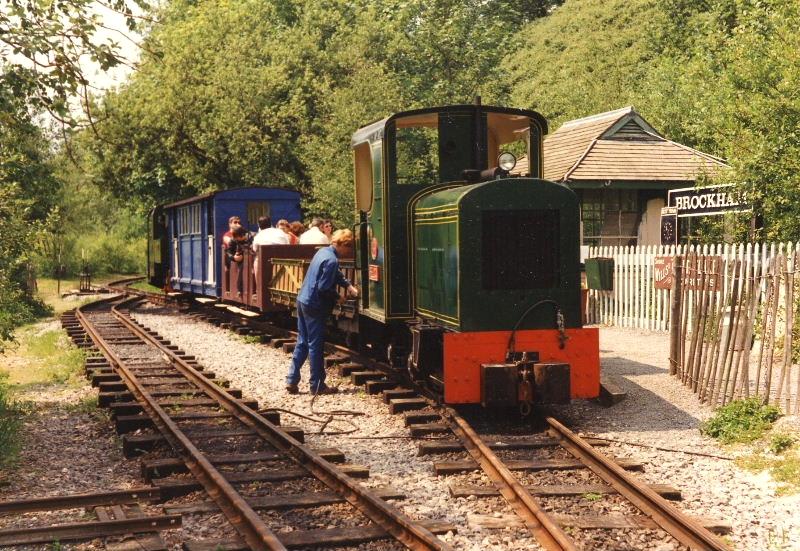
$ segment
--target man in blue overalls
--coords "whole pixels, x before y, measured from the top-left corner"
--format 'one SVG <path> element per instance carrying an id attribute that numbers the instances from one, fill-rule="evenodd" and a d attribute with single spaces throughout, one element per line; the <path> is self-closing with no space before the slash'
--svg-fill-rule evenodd
<path id="1" fill-rule="evenodd" d="M 326 322 L 338 298 L 337 287 L 345 287 L 349 296 L 354 298 L 358 296 L 358 290 L 347 280 L 339 269 L 339 256 L 352 256 L 353 234 L 348 228 L 334 232 L 331 239 L 331 245 L 318 250 L 310 263 L 297 299 L 298 335 L 291 364 L 286 381 L 286 390 L 291 394 L 299 393 L 300 370 L 306 359 L 310 358 L 310 391 L 315 394 L 335 394 L 338 389 L 326 385 L 323 355 Z"/>

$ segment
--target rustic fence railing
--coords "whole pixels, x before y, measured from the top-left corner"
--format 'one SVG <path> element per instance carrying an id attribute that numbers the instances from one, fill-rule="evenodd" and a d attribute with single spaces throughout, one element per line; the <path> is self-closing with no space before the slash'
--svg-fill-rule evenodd
<path id="1" fill-rule="evenodd" d="M 667 247 L 603 247 L 590 249 L 590 257 L 614 257 L 614 291 L 591 291 L 588 306 L 588 321 L 596 323 L 671 332 L 671 371 L 706 403 L 723 404 L 733 399 L 755 396 L 780 406 L 787 413 L 800 413 L 800 343 L 796 337 L 794 321 L 800 307 L 800 278 L 795 277 L 800 244 L 775 243 L 771 244 L 731 244 Z M 665 277 L 659 270 L 673 275 L 668 289 L 656 289 L 653 280 Z M 680 312 L 680 318 L 671 320 L 672 312 Z"/>

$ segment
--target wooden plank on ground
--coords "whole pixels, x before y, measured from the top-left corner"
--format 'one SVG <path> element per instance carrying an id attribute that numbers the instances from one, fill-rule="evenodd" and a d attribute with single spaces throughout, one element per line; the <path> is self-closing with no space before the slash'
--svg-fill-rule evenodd
<path id="1" fill-rule="evenodd" d="M 76 494 L 0 502 L 0 513 L 20 513 L 38 511 L 46 511 L 128 503 L 135 503 L 141 501 L 157 501 L 161 498 L 159 488 L 145 487 L 124 490 L 117 490 L 107 492 Z"/>
<path id="2" fill-rule="evenodd" d="M 606 379 L 601 379 L 599 400 L 602 405 L 606 407 L 612 406 L 622 401 L 627 396 L 627 392 L 614 382 Z"/>
<path id="3" fill-rule="evenodd" d="M 313 507 L 344 502 L 344 498 L 332 492 L 324 491 L 308 493 L 257 497 L 248 498 L 247 502 L 253 508 L 259 510 L 281 509 L 307 507 Z M 219 510 L 216 503 L 212 501 L 199 501 L 173 506 L 165 506 L 165 511 L 170 514 L 190 514 L 215 512 Z M 382 499 L 405 499 L 406 495 L 391 488 L 373 488 L 372 492 Z"/>
<path id="4" fill-rule="evenodd" d="M 533 437 L 531 438 L 519 439 L 497 442 L 488 442 L 486 443 L 489 448 L 495 450 L 516 450 L 535 449 L 549 447 L 555 447 L 561 445 L 557 439 L 550 437 Z M 432 454 L 456 453 L 464 450 L 463 446 L 459 441 L 453 440 L 439 440 L 441 441 L 421 442 L 418 446 L 418 455 L 422 456 Z M 585 441 L 594 446 L 607 446 L 609 442 L 590 438 L 586 438 Z"/>
<path id="5" fill-rule="evenodd" d="M 616 490 L 605 484 L 560 484 L 558 485 L 540 485 L 526 486 L 526 490 L 532 495 L 543 496 L 571 496 L 589 494 L 617 494 Z M 467 497 L 471 496 L 482 497 L 499 496 L 499 491 L 493 486 L 481 486 L 450 484 L 450 492 L 453 497 Z M 670 485 L 650 484 L 651 489 L 666 499 L 673 500 L 678 500 L 682 498 L 680 490 Z"/>
<path id="6" fill-rule="evenodd" d="M 510 460 L 503 462 L 510 470 L 527 470 L 532 471 L 552 469 L 553 470 L 572 470 L 576 469 L 587 468 L 584 464 L 577 460 L 571 459 L 545 459 L 541 460 Z M 478 470 L 479 468 L 478 464 L 471 460 L 462 460 L 464 461 L 434 462 L 434 470 L 437 475 L 446 475 Z M 626 458 L 615 458 L 614 461 L 621 467 L 627 470 L 643 470 L 643 464 L 638 461 Z"/>
<path id="7" fill-rule="evenodd" d="M 85 540 L 115 535 L 123 535 L 138 532 L 181 528 L 181 516 L 174 516 L 152 516 L 148 517 L 100 522 L 87 522 L 0 530 L 0 546 L 29 545 L 39 543 L 45 543 L 50 544 L 54 541 L 64 542 L 66 541 Z"/>
<path id="8" fill-rule="evenodd" d="M 376 525 L 369 525 L 344 528 L 286 532 L 278 532 L 276 535 L 287 548 L 307 547 L 312 548 L 318 547 L 320 542 L 325 542 L 326 546 L 338 546 L 358 544 L 381 539 L 388 539 L 388 535 L 383 529 Z M 189 551 L 246 551 L 248 548 L 242 539 L 217 539 L 209 540 L 191 541 L 184 543 L 184 550 Z M 434 534 L 441 534 L 457 531 L 456 527 L 449 523 L 437 521 L 422 521 L 418 523 Z"/>
<path id="9" fill-rule="evenodd" d="M 299 479 L 311 476 L 307 470 L 293 468 L 262 472 L 237 472 L 225 473 L 226 480 L 233 484 L 239 484 L 257 482 L 276 482 Z M 195 491 L 202 490 L 202 485 L 193 479 L 181 479 L 157 478 L 152 480 L 153 484 L 161 489 L 162 494 L 167 500 L 171 496 L 183 495 Z M 361 465 L 340 465 L 338 470 L 354 478 L 369 478 L 369 468 Z"/>
<path id="10" fill-rule="evenodd" d="M 651 518 L 640 515 L 623 515 L 619 514 L 599 515 L 574 515 L 552 514 L 551 518 L 558 524 L 564 527 L 569 527 L 581 529 L 658 529 L 657 525 Z M 524 527 L 522 520 L 515 515 L 505 514 L 500 516 L 477 514 L 468 514 L 467 520 L 470 527 L 485 529 L 503 529 L 511 527 L 518 528 Z M 731 529 L 730 523 L 722 521 L 708 519 L 701 517 L 695 517 L 698 522 L 710 531 L 719 534 L 729 533 Z"/>

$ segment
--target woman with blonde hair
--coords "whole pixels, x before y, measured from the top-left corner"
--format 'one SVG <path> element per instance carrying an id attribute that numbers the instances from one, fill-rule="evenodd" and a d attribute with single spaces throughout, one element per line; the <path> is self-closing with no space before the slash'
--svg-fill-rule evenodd
<path id="1" fill-rule="evenodd" d="M 358 289 L 347 280 L 339 269 L 339 256 L 352 256 L 353 238 L 352 230 L 342 229 L 333 233 L 330 245 L 317 251 L 310 263 L 297 298 L 298 335 L 286 382 L 286 391 L 291 394 L 298 394 L 301 375 L 300 371 L 307 358 L 310 363 L 310 391 L 314 394 L 336 394 L 338 388 L 326 386 L 323 354 L 326 322 L 339 296 L 338 287 L 345 287 L 348 295 L 354 298 L 358 296 Z"/>

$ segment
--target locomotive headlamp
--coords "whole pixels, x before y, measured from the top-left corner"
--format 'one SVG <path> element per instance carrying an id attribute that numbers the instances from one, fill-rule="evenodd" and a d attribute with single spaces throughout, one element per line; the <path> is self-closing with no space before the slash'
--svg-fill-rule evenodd
<path id="1" fill-rule="evenodd" d="M 511 153 L 509 152 L 504 152 L 499 155 L 498 160 L 498 165 L 503 171 L 510 172 L 516 165 L 517 158 Z"/>

